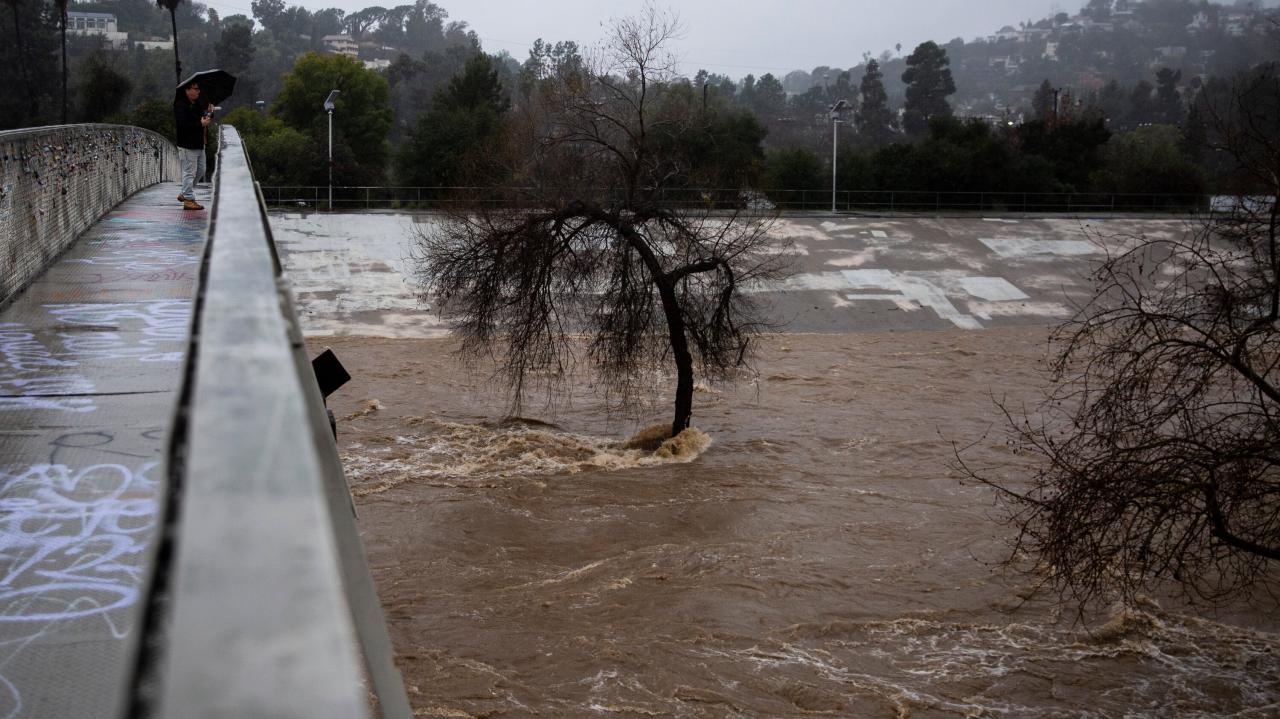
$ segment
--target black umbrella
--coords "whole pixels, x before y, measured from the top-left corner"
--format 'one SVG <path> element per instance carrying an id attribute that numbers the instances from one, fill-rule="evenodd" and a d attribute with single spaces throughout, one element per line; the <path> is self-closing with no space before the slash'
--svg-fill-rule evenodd
<path id="1" fill-rule="evenodd" d="M 200 94 L 209 104 L 218 105 L 232 94 L 236 81 L 234 76 L 224 70 L 214 69 L 195 73 L 180 83 L 177 89 L 179 93 L 192 82 L 197 83 L 200 89 Z"/>

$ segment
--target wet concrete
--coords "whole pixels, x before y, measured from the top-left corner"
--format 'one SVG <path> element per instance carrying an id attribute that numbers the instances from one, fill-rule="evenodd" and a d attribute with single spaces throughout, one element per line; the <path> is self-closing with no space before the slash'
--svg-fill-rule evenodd
<path id="1" fill-rule="evenodd" d="M 1090 294 L 1089 274 L 1108 253 L 1124 247 L 1135 237 L 1178 237 L 1188 231 L 1190 218 L 1163 216 L 1124 217 L 1054 216 L 863 217 L 816 215 L 787 215 L 775 221 L 770 234 L 789 247 L 792 275 L 784 285 L 756 289 L 768 295 L 769 318 L 785 331 L 824 333 L 1041 326 L 1066 319 Z M 443 337 L 448 326 L 419 295 L 414 276 L 417 232 L 431 232 L 440 217 L 430 213 L 304 213 L 273 211 L 271 221 L 286 273 L 298 299 L 303 331 L 310 336 Z"/>
<path id="2" fill-rule="evenodd" d="M 176 184 L 162 183 L 135 194 L 98 221 L 59 260 L 0 313 L 0 716 L 109 716 L 120 703 L 131 671 L 137 622 L 163 489 L 165 437 L 181 372 L 200 257 L 208 221 L 207 211 L 184 211 L 176 200 Z M 197 188 L 197 199 L 208 205 L 211 191 Z"/>

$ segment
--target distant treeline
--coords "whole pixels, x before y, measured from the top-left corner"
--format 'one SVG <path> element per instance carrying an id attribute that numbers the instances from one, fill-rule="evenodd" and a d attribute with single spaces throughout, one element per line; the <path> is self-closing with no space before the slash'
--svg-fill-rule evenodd
<path id="1" fill-rule="evenodd" d="M 837 184 L 841 189 L 1020 192 L 1194 193 L 1227 188 L 1234 180 L 1204 155 L 1199 107 L 1213 76 L 1191 70 L 1222 67 L 1224 79 L 1252 64 L 1277 60 L 1277 27 L 1251 23 L 1237 36 L 1239 11 L 1173 0 L 1156 0 L 1137 6 L 1094 0 L 1080 14 L 1024 24 L 979 43 L 922 43 L 906 55 L 888 53 L 843 71 L 821 68 L 799 75 L 734 78 L 700 71 L 693 78 L 669 78 L 670 95 L 697 109 L 701 118 L 670 139 L 690 166 L 715 164 L 716 173 L 686 173 L 720 189 L 830 190 L 832 134 L 839 122 Z M 245 134 L 259 180 L 269 185 L 319 185 L 328 183 L 327 118 L 319 107 L 330 89 L 342 88 L 334 123 L 333 177 L 336 184 L 444 187 L 480 183 L 518 183 L 521 178 L 504 175 L 493 149 L 536 109 L 541 83 L 588 74 L 576 43 L 536 41 L 523 63 L 505 54 L 485 55 L 475 34 L 429 2 L 348 13 L 333 8 L 314 12 L 276 0 L 253 0 L 253 19 L 238 14 L 224 18 L 198 4 L 178 3 L 174 9 L 183 68 L 223 67 L 241 78 L 223 116 Z M 102 37 L 68 36 L 70 121 L 128 122 L 169 134 L 174 81 L 173 52 L 140 49 L 108 50 Z M 0 5 L 0 27 L 13 27 L 13 42 L 0 44 L 0 128 L 57 123 L 59 119 L 59 19 L 52 5 Z M 1049 64 L 1019 63 L 1017 78 L 1001 70 L 1005 82 L 1024 78 L 1033 66 L 1045 73 L 1026 88 L 1007 86 L 1005 95 L 1023 94 L 1023 104 L 974 103 L 974 53 L 999 47 L 1028 56 L 1053 50 Z M 99 0 L 69 5 L 71 11 L 111 11 L 130 35 L 167 37 L 170 15 L 146 0 Z M 1100 73 L 1099 60 L 1121 61 L 1094 46 L 1109 39 L 1136 47 L 1117 76 L 1079 84 L 1084 58 Z M 1190 37 L 1213 50 L 1194 69 L 1184 53 L 1165 53 L 1166 65 L 1144 59 L 1151 42 Z M 323 37 L 343 32 L 358 42 L 360 58 L 326 53 Z M 1188 30 L 1203 14 L 1205 29 Z"/>

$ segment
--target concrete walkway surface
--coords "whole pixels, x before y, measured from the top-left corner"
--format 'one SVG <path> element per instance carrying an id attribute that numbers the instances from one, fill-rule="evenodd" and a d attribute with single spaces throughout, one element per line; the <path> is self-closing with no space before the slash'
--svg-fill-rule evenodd
<path id="1" fill-rule="evenodd" d="M 115 716 L 132 675 L 138 623 L 163 491 L 165 441 L 183 365 L 199 263 L 208 222 L 208 211 L 184 211 L 176 200 L 177 184 L 161 183 L 134 194 L 101 219 L 31 286 L 0 313 L 0 716 L 78 717 Z M 211 190 L 196 190 L 200 203 L 209 205 Z"/>

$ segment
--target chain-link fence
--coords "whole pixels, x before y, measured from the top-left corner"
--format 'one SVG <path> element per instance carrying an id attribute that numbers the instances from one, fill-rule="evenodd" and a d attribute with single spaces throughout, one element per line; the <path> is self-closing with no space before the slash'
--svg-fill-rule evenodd
<path id="1" fill-rule="evenodd" d="M 169 140 L 151 131 L 129 126 L 85 124 L 34 128 L 0 132 L 0 305 L 31 282 L 86 229 L 130 194 L 161 181 L 176 179 L 179 171 L 176 148 Z"/>
<path id="2" fill-rule="evenodd" d="M 909 213 L 935 212 L 1094 213 L 1190 212 L 1209 209 L 1208 195 L 1156 194 L 1061 193 L 906 191 L 837 191 L 833 202 L 838 212 Z M 515 187 L 302 186 L 263 186 L 263 196 L 268 205 L 279 208 L 316 209 L 344 211 L 363 209 L 413 209 L 442 210 L 459 203 L 480 203 L 496 207 L 522 208 L 533 206 L 533 191 Z M 830 190 L 757 190 L 681 188 L 662 190 L 657 199 L 674 207 L 704 210 L 739 210 L 832 211 L 833 197 Z M 592 196 L 606 201 L 619 190 L 596 190 Z"/>

